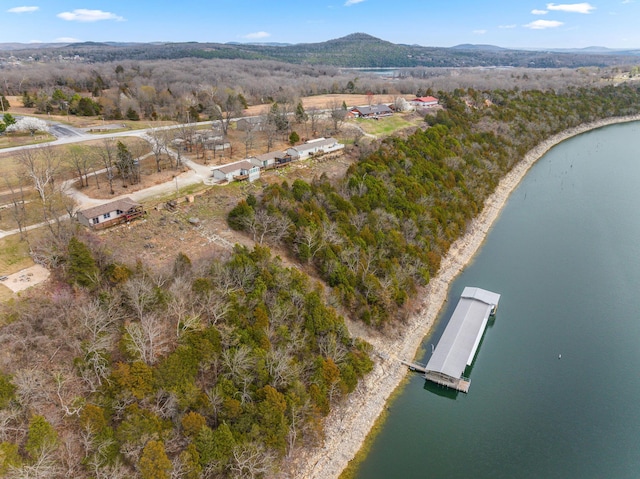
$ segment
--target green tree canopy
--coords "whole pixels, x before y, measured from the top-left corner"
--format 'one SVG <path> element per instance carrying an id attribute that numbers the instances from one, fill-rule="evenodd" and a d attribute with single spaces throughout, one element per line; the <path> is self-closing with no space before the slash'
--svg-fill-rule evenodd
<path id="1" fill-rule="evenodd" d="M 164 443 L 161 441 L 150 440 L 144 448 L 138 464 L 138 468 L 143 479 L 169 479 L 171 476 L 172 464 L 166 453 Z"/>
<path id="2" fill-rule="evenodd" d="M 15 119 L 13 115 L 9 113 L 5 113 L 3 116 L 3 121 L 6 126 L 9 126 L 15 124 L 17 120 Z"/>
<path id="3" fill-rule="evenodd" d="M 29 426 L 26 445 L 25 448 L 29 455 L 34 459 L 38 457 L 42 452 L 44 450 L 55 448 L 58 440 L 56 431 L 50 423 L 41 415 L 34 415 L 31 419 Z"/>
<path id="4" fill-rule="evenodd" d="M 140 119 L 139 113 L 132 107 L 129 107 L 127 110 L 125 115 L 128 120 L 135 121 L 139 121 Z"/>
<path id="5" fill-rule="evenodd" d="M 89 248 L 74 236 L 70 240 L 68 246 L 68 264 L 67 271 L 71 284 L 77 284 L 84 287 L 91 287 L 95 284 L 99 276 L 99 270 Z"/>
<path id="6" fill-rule="evenodd" d="M 0 102 L 2 109 L 2 111 L 6 111 L 5 112 L 10 108 L 10 104 L 5 95 L 2 95 L 0 98 Z"/>

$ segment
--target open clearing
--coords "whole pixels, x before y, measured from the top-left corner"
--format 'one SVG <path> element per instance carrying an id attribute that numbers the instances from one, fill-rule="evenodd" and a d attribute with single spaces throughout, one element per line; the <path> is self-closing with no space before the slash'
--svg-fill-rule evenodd
<path id="1" fill-rule="evenodd" d="M 144 206 L 148 213 L 145 219 L 114 227 L 96 233 L 117 261 L 132 265 L 139 259 L 152 268 L 160 270 L 170 267 L 180 251 L 185 254 L 195 263 L 228 254 L 236 243 L 253 246 L 251 238 L 230 229 L 227 224 L 226 219 L 228 212 L 250 193 L 259 196 L 263 188 L 270 184 L 286 181 L 290 184 L 297 179 L 311 180 L 324 174 L 331 179 L 342 177 L 351 163 L 356 159 L 348 153 L 341 154 L 300 161 L 280 169 L 263 172 L 260 179 L 254 183 L 238 182 L 212 187 L 196 195 L 193 202 L 186 202 L 183 195 L 176 209 L 172 212 L 164 208 L 164 203 L 149 203 Z M 195 226 L 188 221 L 192 218 L 197 218 L 200 224 Z"/>
<path id="2" fill-rule="evenodd" d="M 361 106 L 370 104 L 389 103 L 393 103 L 395 95 L 374 95 L 370 96 L 361 94 L 326 94 L 309 97 L 305 97 L 301 99 L 305 110 L 314 109 L 330 109 L 335 105 L 342 105 L 343 101 L 348 107 Z M 251 106 L 243 112 L 245 116 L 254 116 L 263 114 L 267 112 L 271 104 L 264 104 Z"/>
<path id="3" fill-rule="evenodd" d="M 15 293 L 22 291 L 43 282 L 49 277 L 50 273 L 47 269 L 39 265 L 34 265 L 30 267 L 19 271 L 6 277 L 6 279 L 1 283 Z"/>

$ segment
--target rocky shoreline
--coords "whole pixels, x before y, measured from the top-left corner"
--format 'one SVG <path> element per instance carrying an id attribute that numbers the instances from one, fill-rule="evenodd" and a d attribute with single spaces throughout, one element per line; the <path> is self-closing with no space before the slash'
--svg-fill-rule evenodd
<path id="1" fill-rule="evenodd" d="M 414 358 L 424 338 L 429 332 L 447 298 L 449 285 L 475 255 L 508 199 L 532 165 L 554 146 L 569 138 L 594 129 L 613 124 L 640 120 L 640 115 L 626 117 L 610 118 L 572 128 L 551 137 L 530 150 L 520 162 L 501 180 L 495 191 L 486 201 L 481 214 L 472 221 L 465 235 L 455 242 L 442 262 L 439 272 L 424 289 L 421 303 L 415 314 L 395 333 L 383 336 L 367 329 L 358 324 L 350 323 L 349 328 L 352 335 L 361 337 L 372 344 L 376 353 L 374 369 L 345 403 L 335 408 L 325 420 L 325 439 L 323 445 L 298 458 L 291 466 L 295 471 L 292 477 L 308 479 L 337 479 L 353 457 L 357 454 L 380 414 L 384 411 L 390 396 L 400 385 L 407 373 L 407 368 L 399 363 L 399 359 L 410 359 Z"/>

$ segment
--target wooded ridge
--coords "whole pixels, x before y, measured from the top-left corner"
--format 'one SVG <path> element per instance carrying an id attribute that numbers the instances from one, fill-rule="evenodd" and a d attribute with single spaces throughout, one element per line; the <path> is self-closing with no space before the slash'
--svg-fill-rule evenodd
<path id="1" fill-rule="evenodd" d="M 428 67 L 462 67 L 495 66 L 546 68 L 596 66 L 600 67 L 630 63 L 637 59 L 638 52 L 634 50 L 604 53 L 587 50 L 580 52 L 530 51 L 496 48 L 480 48 L 462 45 L 451 48 L 396 44 L 362 33 L 354 33 L 344 37 L 323 42 L 277 46 L 265 44 L 213 43 L 186 42 L 182 43 L 161 43 L 115 44 L 90 42 L 46 48 L 35 48 L 25 45 L 25 49 L 18 49 L 12 44 L 11 55 L 24 59 L 31 57 L 37 61 L 47 58 L 77 57 L 89 62 L 105 62 L 131 60 L 152 60 L 190 58 L 217 59 L 272 60 L 295 64 L 318 65 L 353 68 Z"/>
<path id="2" fill-rule="evenodd" d="M 425 285 L 438 269 L 441 259 L 453 242 L 464 234 L 470 219 L 476 216 L 500 179 L 536 144 L 565 129 L 604 118 L 637 114 L 640 110 L 640 88 L 623 86 L 598 89 L 570 89 L 567 93 L 461 90 L 437 93 L 445 109 L 425 118 L 430 128 L 418 131 L 406 139 L 388 138 L 379 149 L 351 166 L 345 178 L 335 184 L 322 177 L 311 183 L 300 180 L 269 186 L 258 199 L 250 197 L 231 211 L 227 220 L 231 227 L 250 233 L 254 240 L 285 247 L 300 260 L 310 265 L 332 288 L 343 307 L 369 324 L 381 327 L 388 321 L 402 317 L 419 287 Z"/>

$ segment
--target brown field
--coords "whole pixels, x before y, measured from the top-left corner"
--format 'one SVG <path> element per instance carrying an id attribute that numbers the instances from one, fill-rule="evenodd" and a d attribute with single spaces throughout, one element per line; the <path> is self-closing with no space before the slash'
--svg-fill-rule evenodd
<path id="1" fill-rule="evenodd" d="M 8 112 L 14 115 L 27 115 L 37 117 L 43 119 L 55 121 L 78 128 L 97 128 L 103 125 L 104 122 L 101 116 L 96 116 L 90 117 L 70 115 L 38 114 L 35 112 L 35 108 L 25 108 L 22 104 L 22 98 L 17 96 L 6 96 L 7 99 L 11 105 Z M 139 121 L 119 120 L 107 121 L 107 123 L 121 123 L 130 129 L 140 129 L 170 125 L 176 123 L 165 121 L 149 121 L 145 120 Z"/>
<path id="2" fill-rule="evenodd" d="M 318 109 L 328 109 L 336 102 L 341 105 L 344 102 L 350 107 L 362 105 L 384 103 L 391 103 L 394 99 L 394 95 L 373 95 L 370 99 L 367 95 L 357 94 L 327 94 L 321 95 L 301 98 L 301 100 L 305 109 L 317 108 Z M 11 105 L 9 112 L 15 115 L 28 115 L 56 121 L 74 126 L 80 128 L 84 128 L 99 127 L 103 122 L 101 117 L 82 117 L 71 115 L 50 115 L 36 114 L 34 108 L 26 108 L 22 106 L 22 101 L 21 97 L 15 96 L 6 96 Z M 159 121 L 150 121 L 144 120 L 136 122 L 118 120 L 118 122 L 126 123 L 129 128 L 139 129 L 173 124 L 175 122 Z M 262 104 L 251 106 L 243 112 L 245 116 L 251 116 L 263 114 L 268 110 L 270 104 Z"/>
<path id="3" fill-rule="evenodd" d="M 370 100 L 367 95 L 357 94 L 327 94 L 321 95 L 301 98 L 301 100 L 305 109 L 308 110 L 312 108 L 323 109 L 329 109 L 337 102 L 340 106 L 344 101 L 348 107 L 367 105 L 371 102 L 371 104 L 390 103 L 394 101 L 394 95 L 373 95 Z M 263 114 L 269 109 L 269 104 L 251 106 L 243 112 L 247 116 L 253 116 Z"/>

